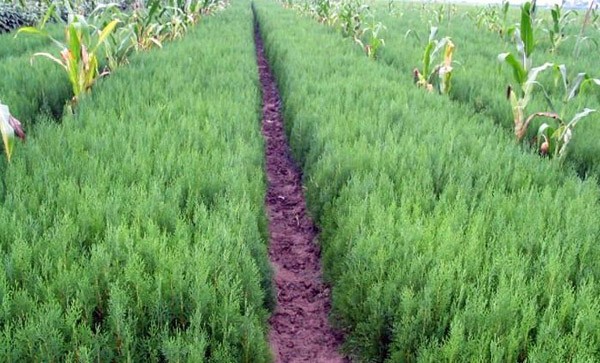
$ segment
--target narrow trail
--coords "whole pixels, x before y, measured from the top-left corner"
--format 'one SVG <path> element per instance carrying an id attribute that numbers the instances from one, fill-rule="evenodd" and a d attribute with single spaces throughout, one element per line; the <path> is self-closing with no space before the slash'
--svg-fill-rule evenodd
<path id="1" fill-rule="evenodd" d="M 320 248 L 316 245 L 317 229 L 307 213 L 300 172 L 291 157 L 280 111 L 281 101 L 277 87 L 264 53 L 264 48 L 258 27 L 255 23 L 255 40 L 260 78 L 263 94 L 263 111 L 262 130 L 266 143 L 266 166 L 268 185 L 266 201 L 266 209 L 269 221 L 269 255 L 274 272 L 274 285 L 276 293 L 276 309 L 269 321 L 270 327 L 269 341 L 276 363 L 301 362 L 350 362 L 338 353 L 338 349 L 341 345 L 342 337 L 331 328 L 328 321 L 328 314 L 330 310 L 330 289 L 321 281 Z"/>

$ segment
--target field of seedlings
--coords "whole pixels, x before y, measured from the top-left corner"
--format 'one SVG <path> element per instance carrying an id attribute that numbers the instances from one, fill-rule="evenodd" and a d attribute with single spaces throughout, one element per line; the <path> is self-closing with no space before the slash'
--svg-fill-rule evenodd
<path id="1" fill-rule="evenodd" d="M 587 362 L 600 361 L 600 116 L 600 14 L 595 0 L 577 11 L 560 6 L 542 7 L 533 2 L 475 6 L 416 2 L 344 0 L 255 0 L 251 1 L 139 0 L 109 3 L 75 0 L 0 3 L 0 113 L 3 146 L 0 164 L 0 361 L 114 362 Z"/>

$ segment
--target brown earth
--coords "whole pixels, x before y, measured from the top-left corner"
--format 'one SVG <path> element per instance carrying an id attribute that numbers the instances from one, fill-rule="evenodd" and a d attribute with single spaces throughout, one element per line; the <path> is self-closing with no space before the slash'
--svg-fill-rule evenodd
<path id="1" fill-rule="evenodd" d="M 258 27 L 255 27 L 255 39 L 259 72 L 263 95 L 263 111 L 262 130 L 266 144 L 266 166 L 268 185 L 266 208 L 269 221 L 269 254 L 274 272 L 274 286 L 276 294 L 276 308 L 269 321 L 271 327 L 269 338 L 275 361 L 284 363 L 291 362 L 350 362 L 337 353 L 343 337 L 331 328 L 328 319 L 330 308 L 330 289 L 322 281 L 320 258 L 320 249 L 316 243 L 317 229 L 307 213 L 303 190 L 301 174 L 291 157 L 283 125 L 280 109 L 281 101 L 275 80 L 265 57 L 263 44 Z"/>

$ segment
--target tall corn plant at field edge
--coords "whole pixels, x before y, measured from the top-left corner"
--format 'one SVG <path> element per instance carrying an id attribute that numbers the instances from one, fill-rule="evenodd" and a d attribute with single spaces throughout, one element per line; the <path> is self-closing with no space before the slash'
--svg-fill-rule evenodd
<path id="1" fill-rule="evenodd" d="M 514 123 L 514 130 L 517 140 L 521 141 L 525 135 L 530 122 L 536 117 L 547 117 L 558 119 L 557 113 L 543 112 L 537 112 L 525 117 L 525 110 L 530 100 L 535 85 L 541 86 L 536 80 L 539 74 L 543 71 L 552 67 L 552 63 L 547 62 L 538 67 L 532 67 L 532 55 L 534 48 L 534 39 L 531 14 L 532 10 L 531 3 L 527 2 L 521 7 L 521 20 L 520 27 L 516 29 L 514 34 L 519 58 L 511 53 L 501 53 L 498 57 L 499 61 L 506 63 L 511 67 L 514 78 L 519 87 L 518 91 L 509 85 L 506 95 L 510 101 L 513 111 Z"/>
<path id="2" fill-rule="evenodd" d="M 76 104 L 82 94 L 89 92 L 94 83 L 102 74 L 99 73 L 98 50 L 115 28 L 119 21 L 115 19 L 109 23 L 101 30 L 88 23 L 83 16 L 70 12 L 68 18 L 65 30 L 65 44 L 55 39 L 44 29 L 45 21 L 42 22 L 39 28 L 33 27 L 25 27 L 20 29 L 17 35 L 21 33 L 26 33 L 43 36 L 49 38 L 60 50 L 60 57 L 46 52 L 40 53 L 35 53 L 34 56 L 40 56 L 48 58 L 60 66 L 64 69 L 72 86 L 73 94 L 72 105 Z M 50 14 L 54 11 L 53 5 L 49 10 L 44 20 L 48 19 Z"/>
<path id="3" fill-rule="evenodd" d="M 19 121 L 11 115 L 8 107 L 0 102 L 0 131 L 2 135 L 3 142 L 6 155 L 9 162 L 10 162 L 11 157 L 14 145 L 14 140 L 15 136 L 19 137 L 20 139 L 25 140 L 25 134 Z"/>

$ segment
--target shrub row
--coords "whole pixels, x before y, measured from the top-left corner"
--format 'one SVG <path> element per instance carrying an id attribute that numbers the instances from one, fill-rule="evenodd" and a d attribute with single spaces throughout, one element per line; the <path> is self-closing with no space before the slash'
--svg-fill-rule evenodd
<path id="1" fill-rule="evenodd" d="M 286 126 L 295 155 L 303 167 L 308 203 L 322 229 L 321 240 L 326 277 L 333 285 L 333 319 L 347 334 L 346 350 L 358 361 L 375 362 L 429 361 L 591 361 L 600 357 L 600 323 L 597 312 L 600 302 L 598 283 L 600 277 L 597 216 L 599 191 L 595 181 L 582 181 L 575 175 L 522 150 L 490 121 L 461 105 L 411 86 L 411 74 L 367 59 L 349 42 L 341 42 L 333 31 L 268 1 L 256 0 L 255 5 L 268 56 L 276 74 L 283 100 Z"/>
<path id="2" fill-rule="evenodd" d="M 134 57 L 130 66 L 119 70 L 97 85 L 94 93 L 79 103 L 76 116 L 64 117 L 61 123 L 41 122 L 10 167 L 3 167 L 0 215 L 0 335 L 0 356 L 7 361 L 127 361 L 262 362 L 271 359 L 265 337 L 270 275 L 265 244 L 263 150 L 258 124 L 260 103 L 252 34 L 252 16 L 248 5 L 236 4 L 218 16 L 209 18 L 183 41 L 169 44 L 162 50 Z"/>

